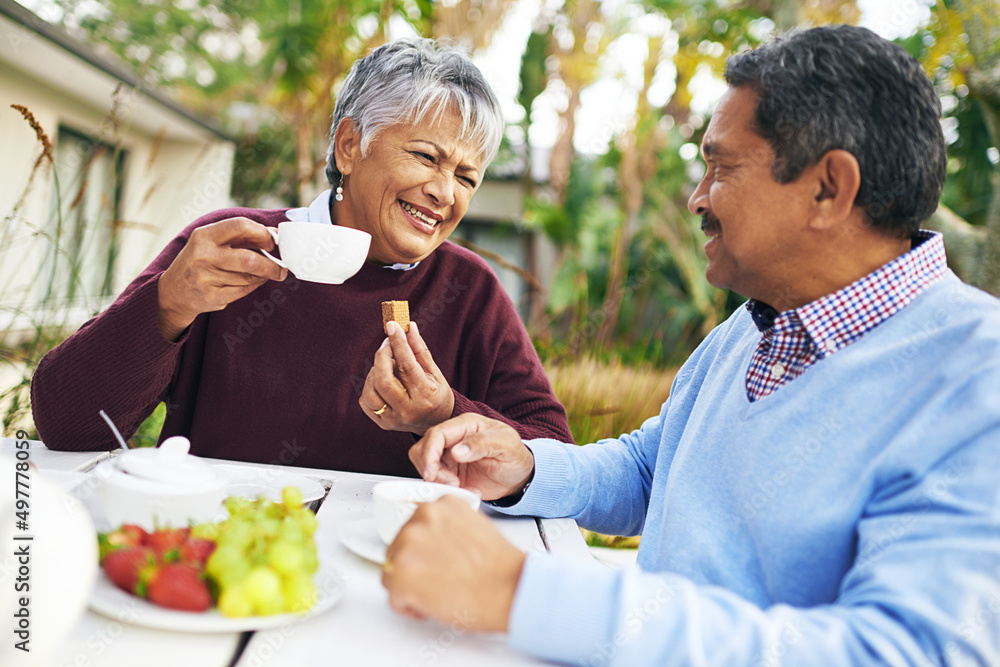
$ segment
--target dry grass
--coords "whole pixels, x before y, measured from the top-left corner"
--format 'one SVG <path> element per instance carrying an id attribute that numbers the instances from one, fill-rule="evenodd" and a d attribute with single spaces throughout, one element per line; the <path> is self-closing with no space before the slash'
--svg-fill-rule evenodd
<path id="1" fill-rule="evenodd" d="M 0 330 L 0 424 L 5 434 L 22 427 L 32 437 L 38 437 L 31 419 L 30 398 L 31 378 L 42 356 L 76 328 L 67 329 L 66 321 L 73 304 L 47 295 L 39 301 L 34 290 L 12 289 L 9 283 L 0 285 L 0 296 L 5 297 L 0 309 L 0 319 L 9 319 L 9 323 Z M 30 254 L 25 270 L 36 270 L 35 281 L 53 281 L 56 262 L 68 261 L 70 257 L 63 242 L 64 216 L 62 191 L 54 165 L 54 147 L 52 139 L 29 108 L 20 104 L 10 104 L 11 108 L 19 113 L 34 132 L 40 151 L 17 203 L 8 211 L 0 211 L 0 266 L 7 262 L 24 262 L 23 248 L 8 242 L 22 225 L 30 229 L 38 240 L 38 252 L 33 245 L 31 253 L 51 254 L 53 260 L 48 270 L 36 262 L 33 269 Z M 54 218 L 51 226 L 35 212 L 29 220 L 22 217 L 21 210 L 33 188 L 39 184 L 35 177 L 44 176 L 46 169 L 50 169 L 51 185 L 55 200 L 51 214 Z M 120 86 L 115 92 L 109 124 L 117 132 L 120 101 Z M 87 183 L 85 178 L 70 208 L 75 210 L 82 201 Z M 82 156 L 87 162 L 94 160 L 97 153 L 108 149 L 99 143 L 90 154 Z M 71 280 L 80 285 L 79 273 L 70 261 Z M 114 266 L 109 258 L 103 282 L 107 283 Z M 116 153 L 121 149 L 120 142 L 114 148 Z M 51 245 L 43 248 L 43 240 Z"/>
<path id="2" fill-rule="evenodd" d="M 660 369 L 650 366 L 627 366 L 619 362 L 607 363 L 593 359 L 586 358 L 571 362 L 548 366 L 546 370 L 553 384 L 555 394 L 566 407 L 572 432 L 577 443 L 584 444 L 608 437 L 615 437 L 638 428 L 647 419 L 658 414 L 663 403 L 667 398 L 677 369 Z M 637 547 L 639 537 L 607 536 L 583 530 L 589 545 L 628 548 Z"/>
<path id="3" fill-rule="evenodd" d="M 567 408 L 571 430 L 577 442 L 582 444 L 608 437 L 616 437 L 637 428 L 647 419 L 658 414 L 663 403 L 667 398 L 677 369 L 658 369 L 651 366 L 631 367 L 618 362 L 607 363 L 587 358 L 546 368 L 557 397 Z"/>
<path id="4" fill-rule="evenodd" d="M 35 133 L 37 141 L 41 146 L 41 151 L 32 168 L 27 184 L 21 197 L 10 212 L 6 215 L 5 222 L 14 217 L 21 208 L 41 167 L 46 164 L 51 167 L 54 163 L 54 159 L 52 143 L 48 135 L 31 111 L 23 105 L 11 103 L 10 107 L 22 115 L 24 119 Z"/>
<path id="5" fill-rule="evenodd" d="M 17 104 L 11 104 L 10 107 L 19 112 L 35 133 L 37 139 L 42 147 L 42 153 L 36 162 L 34 169 L 37 169 L 40 163 L 45 160 L 53 164 L 54 160 L 51 141 L 47 134 L 30 110 L 23 105 Z"/>

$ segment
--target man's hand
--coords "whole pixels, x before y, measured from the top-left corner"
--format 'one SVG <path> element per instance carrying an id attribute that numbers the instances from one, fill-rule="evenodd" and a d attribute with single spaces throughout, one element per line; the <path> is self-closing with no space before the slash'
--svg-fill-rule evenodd
<path id="1" fill-rule="evenodd" d="M 534 469 L 534 457 L 515 430 L 506 424 L 472 413 L 466 413 L 429 429 L 423 438 L 410 449 L 409 457 L 422 477 L 428 481 L 460 486 L 478 492 L 484 500 L 493 500 L 504 497 L 520 490 L 530 478 Z"/>
<path id="2" fill-rule="evenodd" d="M 526 555 L 505 540 L 484 515 L 474 512 L 461 500 L 452 496 L 445 496 L 436 502 L 422 504 L 388 549 L 381 581 L 388 591 L 390 604 L 397 612 L 420 618 L 430 617 L 449 625 L 457 624 L 466 630 L 491 632 L 506 631 L 511 608 Z"/>
<path id="3" fill-rule="evenodd" d="M 195 229 L 187 243 L 160 278 L 158 286 L 160 330 L 168 340 L 176 340 L 200 313 L 221 310 L 230 303 L 244 296 L 269 280 L 284 280 L 288 272 L 252 248 L 273 249 L 274 242 L 266 227 L 246 218 L 239 217 L 224 220 Z"/>
<path id="4" fill-rule="evenodd" d="M 412 321 L 406 334 L 396 321 L 386 324 L 388 345 L 383 345 L 375 354 L 374 365 L 367 378 L 359 403 L 366 413 L 384 430 L 411 432 L 422 436 L 430 427 L 449 419 L 454 409 L 454 395 L 449 384 L 434 361 L 428 347 L 420 335 L 417 323 Z"/>

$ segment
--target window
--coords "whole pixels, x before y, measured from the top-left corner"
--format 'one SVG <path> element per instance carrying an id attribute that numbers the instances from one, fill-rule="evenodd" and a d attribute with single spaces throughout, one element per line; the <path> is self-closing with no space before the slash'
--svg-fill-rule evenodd
<path id="1" fill-rule="evenodd" d="M 117 239 L 120 222 L 118 213 L 122 187 L 122 171 L 125 155 L 121 149 L 93 139 L 66 127 L 60 127 L 56 143 L 54 177 L 47 234 L 49 243 L 39 284 L 43 303 L 62 302 L 68 305 L 93 305 L 111 294 L 117 251 Z"/>

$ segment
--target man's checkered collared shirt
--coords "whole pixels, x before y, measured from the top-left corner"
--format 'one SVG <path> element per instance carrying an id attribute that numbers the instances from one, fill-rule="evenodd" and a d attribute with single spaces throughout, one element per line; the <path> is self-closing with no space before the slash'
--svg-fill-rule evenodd
<path id="1" fill-rule="evenodd" d="M 945 275 L 947 268 L 943 237 L 937 232 L 921 231 L 914 237 L 912 249 L 869 275 L 842 289 L 798 308 L 780 313 L 765 303 L 751 300 L 746 305 L 763 336 L 752 359 L 746 378 L 747 395 L 751 402 L 766 396 L 797 377 L 813 364 L 849 345 L 911 302 L 914 298 Z"/>

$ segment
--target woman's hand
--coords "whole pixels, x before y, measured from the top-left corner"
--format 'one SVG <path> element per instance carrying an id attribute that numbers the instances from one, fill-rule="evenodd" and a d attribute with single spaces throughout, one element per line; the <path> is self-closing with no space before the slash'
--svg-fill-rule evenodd
<path id="1" fill-rule="evenodd" d="M 168 340 L 176 340 L 200 313 L 222 310 L 227 305 L 251 292 L 269 280 L 283 281 L 288 274 L 286 270 L 252 249 L 259 248 L 270 250 L 275 246 L 266 226 L 238 216 L 194 229 L 187 243 L 160 278 L 158 286 L 160 330 Z"/>
<path id="2" fill-rule="evenodd" d="M 426 344 L 420 336 L 417 323 L 411 322 L 408 334 L 394 321 L 385 325 L 388 332 L 387 342 L 375 354 L 374 365 L 367 377 L 359 403 L 366 413 L 384 430 L 406 431 L 422 435 L 431 427 L 451 417 L 454 407 L 454 395 L 449 384 L 434 361 Z"/>
<path id="3" fill-rule="evenodd" d="M 409 457 L 422 477 L 428 481 L 460 486 L 478 492 L 484 500 L 494 500 L 505 497 L 521 490 L 531 477 L 534 470 L 534 457 L 513 428 L 501 422 L 473 413 L 465 413 L 428 430 L 425 436 L 410 449 Z"/>
<path id="4" fill-rule="evenodd" d="M 388 549 L 382 575 L 382 583 L 387 588 L 391 607 L 400 613 L 418 618 L 430 617 L 449 625 L 457 624 L 463 630 L 495 632 L 507 630 L 510 612 L 526 556 L 505 539 L 484 515 L 473 511 L 462 501 L 452 496 L 444 496 L 438 502 L 421 504 Z"/>

